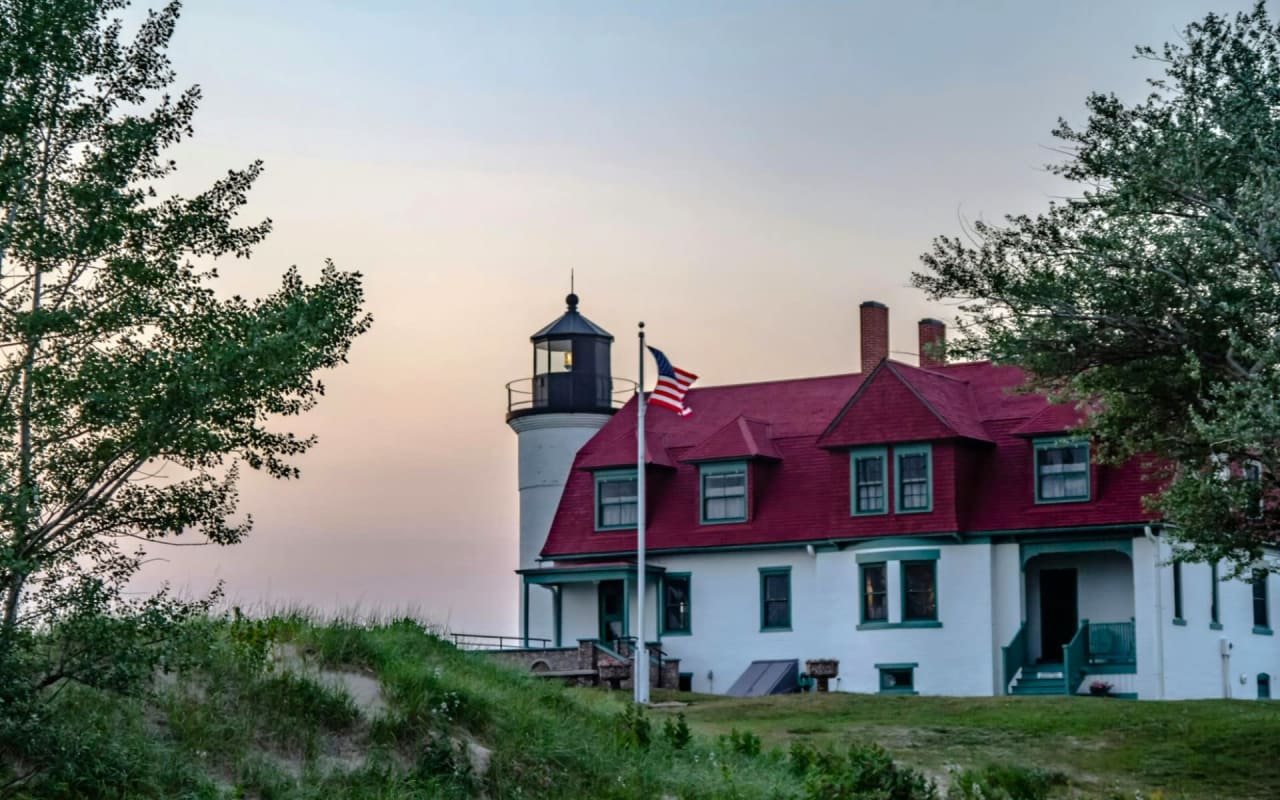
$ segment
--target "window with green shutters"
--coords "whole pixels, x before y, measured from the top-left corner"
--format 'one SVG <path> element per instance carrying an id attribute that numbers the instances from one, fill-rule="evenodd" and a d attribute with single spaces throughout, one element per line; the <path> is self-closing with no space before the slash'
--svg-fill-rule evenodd
<path id="1" fill-rule="evenodd" d="M 931 446 L 927 445 L 895 446 L 895 457 L 897 492 L 896 513 L 928 512 L 932 510 L 931 473 Z"/>
<path id="2" fill-rule="evenodd" d="M 1253 619 L 1255 632 L 1270 632 L 1268 600 L 1268 573 L 1264 570 L 1254 570 L 1252 580 Z"/>
<path id="3" fill-rule="evenodd" d="M 862 622 L 887 622 L 888 614 L 887 563 L 881 562 L 860 564 L 862 591 Z"/>
<path id="4" fill-rule="evenodd" d="M 745 461 L 719 464 L 705 464 L 700 467 L 701 493 L 701 522 L 705 524 L 747 521 L 747 487 L 748 479 L 747 466 Z"/>
<path id="5" fill-rule="evenodd" d="M 888 509 L 888 484 L 886 452 L 884 448 L 854 450 L 851 454 L 851 483 L 852 511 L 853 515 L 886 514 Z"/>
<path id="6" fill-rule="evenodd" d="M 937 609 L 936 578 L 936 561 L 902 561 L 903 600 L 903 621 L 924 620 L 936 620 L 938 616 Z"/>
<path id="7" fill-rule="evenodd" d="M 663 635 L 691 633 L 691 576 L 687 573 L 667 573 L 663 578 L 662 609 L 661 615 L 662 623 Z"/>
<path id="8" fill-rule="evenodd" d="M 761 629 L 766 631 L 771 630 L 789 630 L 791 626 L 791 613 L 790 568 L 786 567 L 760 568 L 761 620 Z"/>
<path id="9" fill-rule="evenodd" d="M 1089 455 L 1089 445 L 1087 441 L 1064 441 L 1060 439 L 1040 440 L 1035 443 L 1036 503 L 1075 502 L 1090 500 Z"/>
<path id="10" fill-rule="evenodd" d="M 596 473 L 596 529 L 601 530 L 633 528 L 637 525 L 637 502 L 638 498 L 636 474 L 634 470 Z"/>

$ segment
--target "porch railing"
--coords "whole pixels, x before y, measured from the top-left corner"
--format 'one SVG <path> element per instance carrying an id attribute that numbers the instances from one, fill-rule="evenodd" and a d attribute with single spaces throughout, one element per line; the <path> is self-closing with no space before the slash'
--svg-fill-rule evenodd
<path id="1" fill-rule="evenodd" d="M 452 633 L 451 637 L 456 648 L 462 650 L 484 650 L 547 649 L 551 647 L 551 640 L 546 638 L 517 636 L 468 634 L 462 633 Z"/>
<path id="2" fill-rule="evenodd" d="M 1002 648 L 1003 664 L 1004 693 L 1008 694 L 1010 685 L 1027 661 L 1026 626 L 1024 622 L 1008 645 Z"/>
<path id="3" fill-rule="evenodd" d="M 1112 664 L 1136 664 L 1135 625 L 1132 618 L 1129 622 L 1101 623 L 1093 623 L 1089 626 L 1088 645 L 1089 665 Z"/>
<path id="4" fill-rule="evenodd" d="M 1086 667 L 1089 657 L 1089 638 L 1090 622 L 1085 618 L 1068 644 L 1063 646 L 1063 672 L 1066 694 L 1073 695 L 1078 687 L 1086 672 Z"/>

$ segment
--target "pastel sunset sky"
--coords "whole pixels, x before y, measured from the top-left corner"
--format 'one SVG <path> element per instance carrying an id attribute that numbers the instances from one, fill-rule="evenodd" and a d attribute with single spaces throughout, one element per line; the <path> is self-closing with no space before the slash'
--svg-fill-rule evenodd
<path id="1" fill-rule="evenodd" d="M 314 277 L 327 257 L 363 273 L 375 327 L 355 344 L 349 365 L 324 377 L 329 391 L 318 409 L 288 426 L 320 437 L 295 483 L 245 476 L 241 507 L 257 520 L 249 541 L 234 548 L 157 549 L 137 588 L 144 591 L 166 581 L 191 594 L 224 580 L 229 598 L 244 605 L 304 604 L 326 611 L 409 610 L 460 632 L 516 633 L 516 437 L 505 425 L 505 383 L 530 372 L 530 334 L 561 314 L 572 268 L 585 315 L 615 334 L 614 375 L 635 378 L 635 322 L 644 319 L 650 341 L 708 385 L 857 371 L 857 303 L 873 298 L 891 306 L 891 350 L 914 363 L 918 318 L 952 319 L 954 309 L 930 303 L 907 283 L 933 236 L 959 233 L 962 220 L 1038 211 L 1069 189 L 1042 169 L 1057 157 L 1050 131 L 1059 115 L 1080 123 L 1091 89 L 1139 98 L 1156 67 L 1130 59 L 1134 44 L 1160 44 L 1209 11 L 1233 14 L 1248 2 L 1207 0 L 890 2 L 605 1 L 415 2 L 408 0 L 188 0 L 171 52 L 180 82 L 204 88 L 194 139 L 177 149 L 179 190 L 191 191 L 258 157 L 268 167 L 245 213 L 274 218 L 275 232 L 250 261 L 222 265 L 227 290 L 266 293 L 291 263 Z"/>

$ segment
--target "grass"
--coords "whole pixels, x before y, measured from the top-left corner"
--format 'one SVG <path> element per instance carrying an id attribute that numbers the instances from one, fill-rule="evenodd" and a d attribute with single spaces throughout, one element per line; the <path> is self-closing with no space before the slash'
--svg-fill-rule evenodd
<path id="1" fill-rule="evenodd" d="M 698 696 L 684 711 L 691 727 L 705 735 L 720 735 L 746 727 L 761 737 L 766 747 L 788 747 L 793 740 L 840 747 L 854 741 L 880 741 L 897 759 L 936 775 L 951 767 L 997 763 L 1033 765 L 1064 774 L 1077 789 L 1101 796 L 1158 790 L 1167 798 L 1280 798 L 1280 705 L 1247 701 L 1144 702 L 1081 697 L 961 698 L 835 694 L 744 699 Z"/>
<path id="2" fill-rule="evenodd" d="M 654 699 L 680 699 L 689 705 L 635 714 L 626 694 L 560 687 L 456 649 L 408 619 L 367 624 L 348 620 L 322 623 L 297 613 L 260 620 L 209 620 L 188 632 L 186 668 L 129 697 L 68 684 L 57 687 L 35 738 L 8 738 L 0 708 L 0 795 L 37 799 L 68 797 L 308 800 L 323 798 L 641 798 L 805 800 L 877 797 L 895 800 L 936 800 L 955 770 L 965 770 L 963 786 L 946 800 L 1136 797 L 1197 798 L 1280 796 L 1280 712 L 1268 704 L 1238 702 L 1152 703 L 1084 698 L 955 698 L 806 695 L 746 700 L 660 693 Z"/>

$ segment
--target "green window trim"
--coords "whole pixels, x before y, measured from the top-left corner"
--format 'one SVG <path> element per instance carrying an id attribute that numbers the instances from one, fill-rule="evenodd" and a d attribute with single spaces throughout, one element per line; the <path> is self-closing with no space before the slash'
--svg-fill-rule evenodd
<path id="1" fill-rule="evenodd" d="M 856 630 L 878 630 L 901 629 L 922 629 L 943 628 L 943 623 L 936 620 L 910 620 L 912 621 L 892 622 L 878 622 L 876 621 L 861 623 L 856 626 Z"/>
<path id="2" fill-rule="evenodd" d="M 889 483 L 887 448 L 857 448 L 850 451 L 850 507 L 852 516 L 866 516 L 883 515 L 888 513 Z M 878 461 L 879 465 L 879 482 L 868 480 L 860 483 L 858 466 L 860 461 Z M 861 498 L 860 487 L 868 489 L 868 494 L 873 496 L 876 485 L 879 489 L 879 507 L 874 507 L 869 504 L 864 510 L 859 508 Z"/>
<path id="3" fill-rule="evenodd" d="M 1183 612 L 1182 569 L 1182 562 L 1173 562 L 1172 568 L 1173 614 L 1175 624 L 1182 620 L 1181 624 L 1185 624 Z"/>
<path id="4" fill-rule="evenodd" d="M 1271 699 L 1271 693 L 1270 689 L 1271 685 L 1270 675 L 1265 672 L 1256 675 L 1257 699 Z"/>
<path id="5" fill-rule="evenodd" d="M 900 566 L 900 582 L 902 598 L 901 612 L 903 623 L 922 622 L 937 622 L 939 618 L 938 587 L 937 582 L 937 560 L 904 560 L 899 562 Z M 927 603 L 933 613 L 926 615 L 917 615 L 909 616 L 912 606 L 910 600 L 910 590 L 907 578 L 909 568 L 921 569 L 928 567 L 930 578 L 927 590 L 916 590 L 916 594 L 927 594 Z"/>
<path id="6" fill-rule="evenodd" d="M 637 525 L 635 521 L 612 524 L 603 524 L 605 503 L 602 496 L 605 485 L 611 482 L 620 483 L 628 480 L 635 482 L 637 478 L 636 469 L 621 469 L 619 470 L 605 470 L 597 471 L 594 475 L 594 530 L 599 531 L 630 530 L 636 529 Z M 607 504 L 624 507 L 628 504 L 624 501 Z M 635 507 L 638 502 L 638 489 L 636 499 L 629 504 Z M 620 512 L 626 517 L 625 509 Z"/>
<path id="7" fill-rule="evenodd" d="M 1216 562 L 1210 565 L 1211 573 L 1211 596 L 1210 619 L 1210 627 L 1217 630 L 1221 630 L 1219 592 L 1219 581 L 1218 566 Z M 1216 624 L 1217 628 L 1213 628 Z"/>
<path id="8" fill-rule="evenodd" d="M 859 561 L 859 590 L 860 622 L 859 629 L 866 625 L 887 625 L 889 615 L 888 600 L 889 596 L 888 587 L 888 565 L 886 561 L 870 562 L 864 562 Z M 870 601 L 873 596 L 880 596 L 883 605 L 882 612 L 883 616 L 869 617 L 869 611 Z M 878 571 L 883 582 L 883 589 L 872 592 L 868 574 Z"/>
<path id="9" fill-rule="evenodd" d="M 915 661 L 905 663 L 878 663 L 873 665 L 879 673 L 879 694 L 914 695 L 918 694 L 915 688 L 914 679 L 914 670 L 919 666 Z"/>
<path id="10" fill-rule="evenodd" d="M 1034 439 L 1033 470 L 1034 498 L 1036 504 L 1051 504 L 1089 502 L 1092 498 L 1091 453 L 1090 442 L 1086 439 L 1077 437 L 1073 438 L 1054 437 Z M 1041 455 L 1047 451 L 1079 447 L 1084 446 L 1084 493 L 1067 495 L 1060 497 L 1043 497 L 1041 491 Z"/>
<path id="11" fill-rule="evenodd" d="M 659 611 L 660 635 L 667 636 L 683 636 L 692 634 L 692 591 L 691 572 L 667 573 L 663 576 L 659 598 Z M 673 580 L 683 580 L 685 584 L 685 600 L 684 627 L 680 629 L 667 628 L 667 582 Z"/>
<path id="12" fill-rule="evenodd" d="M 940 560 L 940 549 L 934 548 L 916 549 L 884 550 L 859 553 L 855 556 L 857 563 L 908 560 L 913 561 Z"/>
<path id="13" fill-rule="evenodd" d="M 761 632 L 770 631 L 790 631 L 792 618 L 792 597 L 790 576 L 792 567 L 759 567 L 760 593 L 760 628 Z M 768 606 L 770 602 L 777 603 L 785 603 L 785 623 L 768 625 Z M 768 597 L 767 592 L 770 577 L 785 577 L 785 597 L 772 599 Z"/>
<path id="14" fill-rule="evenodd" d="M 1265 631 L 1265 635 L 1270 635 L 1270 623 L 1268 585 L 1268 572 L 1264 570 L 1255 570 L 1250 582 L 1253 611 L 1253 629 L 1256 634 Z"/>
<path id="15" fill-rule="evenodd" d="M 894 446 L 895 514 L 927 513 L 933 511 L 932 474 L 932 447 L 929 443 L 921 445 L 908 445 Z M 924 455 L 925 472 L 923 479 L 904 480 L 904 470 L 902 466 L 904 458 L 918 455 Z M 922 483 L 925 491 L 925 503 L 921 506 L 910 508 L 904 507 L 904 494 L 908 484 Z"/>
<path id="16" fill-rule="evenodd" d="M 727 462 L 706 463 L 699 465 L 699 514 L 700 524 L 707 525 L 747 522 L 749 513 L 749 475 L 747 461 L 731 461 Z M 718 499 L 728 500 L 738 495 L 724 495 L 714 498 L 708 497 L 707 486 L 709 477 L 742 474 L 742 514 L 714 518 L 707 513 L 708 500 Z"/>

